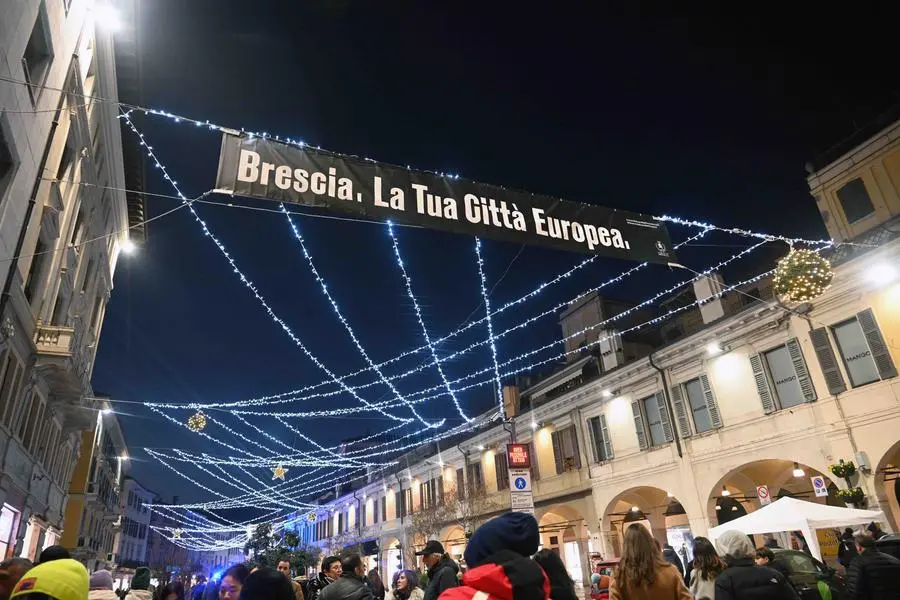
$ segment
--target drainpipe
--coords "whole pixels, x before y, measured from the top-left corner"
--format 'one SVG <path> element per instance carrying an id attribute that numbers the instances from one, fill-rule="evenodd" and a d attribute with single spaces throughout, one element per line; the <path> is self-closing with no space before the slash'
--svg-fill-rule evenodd
<path id="1" fill-rule="evenodd" d="M 361 511 L 361 507 L 360 500 L 357 495 L 357 491 L 354 489 L 353 496 L 356 501 L 356 509 L 357 507 L 356 516 L 356 522 L 357 530 L 358 534 L 357 535 L 358 539 L 361 538 L 361 517 L 360 519 Z"/>
<path id="2" fill-rule="evenodd" d="M 394 475 L 398 483 L 398 487 L 400 495 L 400 504 L 403 504 L 405 509 L 405 496 L 402 485 L 402 481 L 398 473 L 395 472 Z M 395 508 L 398 514 L 400 514 L 401 526 L 404 522 L 404 516 L 405 510 L 401 511 L 398 504 Z"/>
<path id="3" fill-rule="evenodd" d="M 466 489 L 465 485 L 468 474 L 468 451 L 464 451 L 461 446 L 461 444 L 457 444 L 456 446 L 464 458 L 463 480 L 462 484 L 463 488 L 462 492 L 465 496 Z M 457 482 L 457 487 L 461 484 L 458 480 Z M 458 495 L 460 490 L 457 490 Z"/>
<path id="4" fill-rule="evenodd" d="M 653 358 L 652 352 L 648 357 L 649 363 L 660 375 L 662 380 L 662 385 L 671 427 L 679 458 L 683 458 L 683 453 L 679 437 L 676 420 L 676 416 L 674 412 L 666 376 L 665 371 L 655 364 Z"/>

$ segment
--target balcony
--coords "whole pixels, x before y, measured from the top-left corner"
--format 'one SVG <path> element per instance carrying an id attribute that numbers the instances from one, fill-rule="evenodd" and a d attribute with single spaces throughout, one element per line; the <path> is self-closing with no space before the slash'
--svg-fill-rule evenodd
<path id="1" fill-rule="evenodd" d="M 51 358 L 67 359 L 72 357 L 73 347 L 73 342 L 75 338 L 75 332 L 74 328 L 61 326 L 55 326 L 38 323 L 35 329 L 35 347 L 39 357 L 44 356 Z"/>
<path id="2" fill-rule="evenodd" d="M 89 412 L 83 409 L 82 399 L 90 393 L 89 377 L 86 367 L 85 350 L 79 328 L 51 325 L 39 322 L 35 325 L 34 342 L 36 353 L 35 369 L 48 384 L 51 395 L 63 408 L 71 407 L 73 416 L 79 421 L 77 429 L 89 429 L 91 425 Z"/>

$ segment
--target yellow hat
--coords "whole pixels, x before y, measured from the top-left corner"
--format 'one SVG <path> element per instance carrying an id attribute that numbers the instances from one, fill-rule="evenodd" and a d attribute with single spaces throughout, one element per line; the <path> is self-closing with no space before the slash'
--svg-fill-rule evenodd
<path id="1" fill-rule="evenodd" d="M 83 565 L 74 559 L 60 559 L 40 564 L 26 572 L 14 589 L 10 599 L 32 593 L 41 593 L 59 600 L 84 600 L 88 597 L 89 585 L 89 579 L 87 571 Z"/>

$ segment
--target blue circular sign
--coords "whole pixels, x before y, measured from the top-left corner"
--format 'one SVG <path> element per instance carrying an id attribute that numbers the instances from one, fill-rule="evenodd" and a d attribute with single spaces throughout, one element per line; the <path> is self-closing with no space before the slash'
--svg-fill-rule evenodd
<path id="1" fill-rule="evenodd" d="M 526 479 L 523 477 L 518 477 L 514 480 L 514 484 L 517 489 L 522 490 L 526 488 L 527 484 Z"/>

